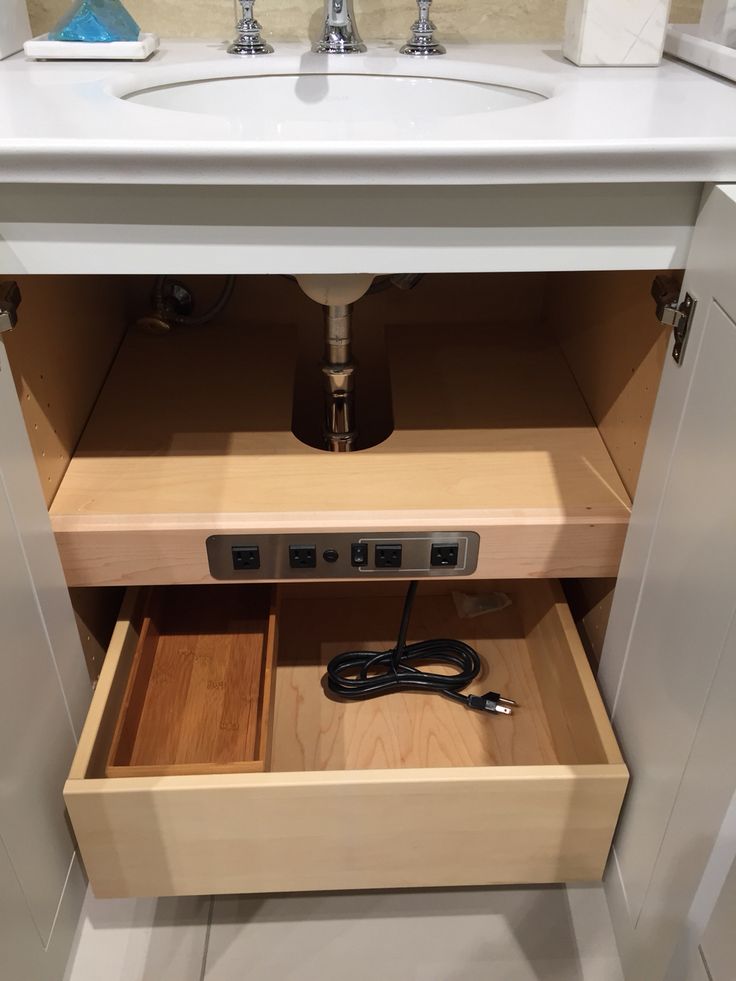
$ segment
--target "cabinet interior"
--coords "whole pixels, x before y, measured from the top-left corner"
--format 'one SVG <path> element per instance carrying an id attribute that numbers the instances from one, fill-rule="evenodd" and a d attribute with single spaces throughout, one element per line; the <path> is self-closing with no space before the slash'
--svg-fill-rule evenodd
<path id="1" fill-rule="evenodd" d="M 5 340 L 31 443 L 76 608 L 90 669 L 96 675 L 121 595 L 123 584 L 208 581 L 203 539 L 235 514 L 266 521 L 292 514 L 292 526 L 310 513 L 315 527 L 337 512 L 354 525 L 377 511 L 437 527 L 497 512 L 507 527 L 508 553 L 499 555 L 512 576 L 581 579 L 576 596 L 594 637 L 599 635 L 623 542 L 668 339 L 648 294 L 655 271 L 549 274 L 427 275 L 413 291 L 391 290 L 367 296 L 356 305 L 354 316 L 358 419 L 369 434 L 393 430 L 386 440 L 369 450 L 335 457 L 304 444 L 320 422 L 322 310 L 282 277 L 239 277 L 233 301 L 213 325 L 154 335 L 135 328 L 136 319 L 150 310 L 151 277 L 20 277 L 23 301 L 19 326 Z M 552 539 L 516 547 L 540 514 L 554 515 Z M 217 277 L 185 278 L 202 307 L 222 285 Z M 580 536 L 595 525 L 595 547 Z"/>

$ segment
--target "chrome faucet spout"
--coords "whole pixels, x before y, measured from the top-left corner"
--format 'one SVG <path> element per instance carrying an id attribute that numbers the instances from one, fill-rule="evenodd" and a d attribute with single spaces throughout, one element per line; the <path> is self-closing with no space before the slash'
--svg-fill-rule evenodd
<path id="1" fill-rule="evenodd" d="M 366 48 L 359 35 L 356 25 L 351 0 L 325 0 L 325 22 L 322 35 L 318 41 L 313 44 L 312 50 L 318 53 L 336 53 L 341 54 L 365 52 Z"/>

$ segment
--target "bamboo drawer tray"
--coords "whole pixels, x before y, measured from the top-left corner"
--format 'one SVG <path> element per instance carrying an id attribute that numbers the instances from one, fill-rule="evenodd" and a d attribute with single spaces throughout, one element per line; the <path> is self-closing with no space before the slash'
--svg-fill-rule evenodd
<path id="1" fill-rule="evenodd" d="M 221 588 L 204 586 L 147 591 L 141 631 L 106 769 L 108 777 L 168 775 L 194 773 L 253 772 L 265 770 L 270 726 L 269 711 L 273 661 L 273 632 L 268 630 L 270 590 L 265 587 L 244 591 L 236 586 Z"/>
<path id="2" fill-rule="evenodd" d="M 326 660 L 347 648 L 381 649 L 393 645 L 403 602 L 402 584 L 303 584 L 275 588 L 270 612 L 261 598 L 260 629 L 276 650 L 270 757 L 262 753 L 268 772 L 212 772 L 208 764 L 186 774 L 105 776 L 121 717 L 130 715 L 131 674 L 146 626 L 147 591 L 129 590 L 99 681 L 65 791 L 65 799 L 93 889 L 101 897 L 444 886 L 596 880 L 602 873 L 629 777 L 559 585 L 551 580 L 516 581 L 501 584 L 475 580 L 451 584 L 436 582 L 420 585 L 408 639 L 449 636 L 467 641 L 477 648 L 484 667 L 472 690 L 497 689 L 520 703 L 513 717 L 476 713 L 438 695 L 394 694 L 369 701 L 344 703 L 327 697 L 322 682 Z M 450 588 L 477 593 L 500 588 L 510 593 L 512 607 L 470 619 L 458 618 Z M 264 586 L 212 587 L 238 590 L 246 607 Z M 196 714 L 181 713 L 186 725 L 197 724 Z M 180 734 L 175 741 L 184 746 L 191 737 Z"/>

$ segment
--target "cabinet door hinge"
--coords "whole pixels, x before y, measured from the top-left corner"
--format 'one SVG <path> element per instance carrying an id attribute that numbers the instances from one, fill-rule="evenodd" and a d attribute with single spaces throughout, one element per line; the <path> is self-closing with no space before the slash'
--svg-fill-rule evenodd
<path id="1" fill-rule="evenodd" d="M 0 333 L 11 330 L 16 326 L 18 317 L 17 310 L 21 303 L 21 291 L 16 281 L 4 281 L 0 283 Z"/>
<path id="2" fill-rule="evenodd" d="M 657 305 L 657 317 L 663 325 L 673 327 L 674 342 L 672 357 L 679 366 L 682 361 L 697 303 L 696 299 L 689 293 L 685 293 L 684 298 L 680 302 L 680 282 L 672 276 L 660 275 L 655 278 L 652 285 L 651 293 Z"/>

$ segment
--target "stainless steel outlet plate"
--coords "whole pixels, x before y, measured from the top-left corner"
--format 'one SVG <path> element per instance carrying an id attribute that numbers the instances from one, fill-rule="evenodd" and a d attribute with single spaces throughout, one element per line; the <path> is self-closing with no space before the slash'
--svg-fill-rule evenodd
<path id="1" fill-rule="evenodd" d="M 404 578 L 471 576 L 477 567 L 480 540 L 477 532 L 461 531 L 433 532 L 319 533 L 295 531 L 281 534 L 239 534 L 210 536 L 206 543 L 210 572 L 214 579 L 234 581 L 254 581 Z M 432 545 L 457 545 L 457 563 L 452 566 L 432 566 Z M 401 565 L 397 568 L 376 566 L 376 548 L 401 545 Z M 258 547 L 259 568 L 236 569 L 233 549 Z M 315 548 L 315 566 L 294 568 L 290 563 L 290 547 Z M 352 545 L 367 545 L 367 562 L 362 565 L 352 565 Z"/>

